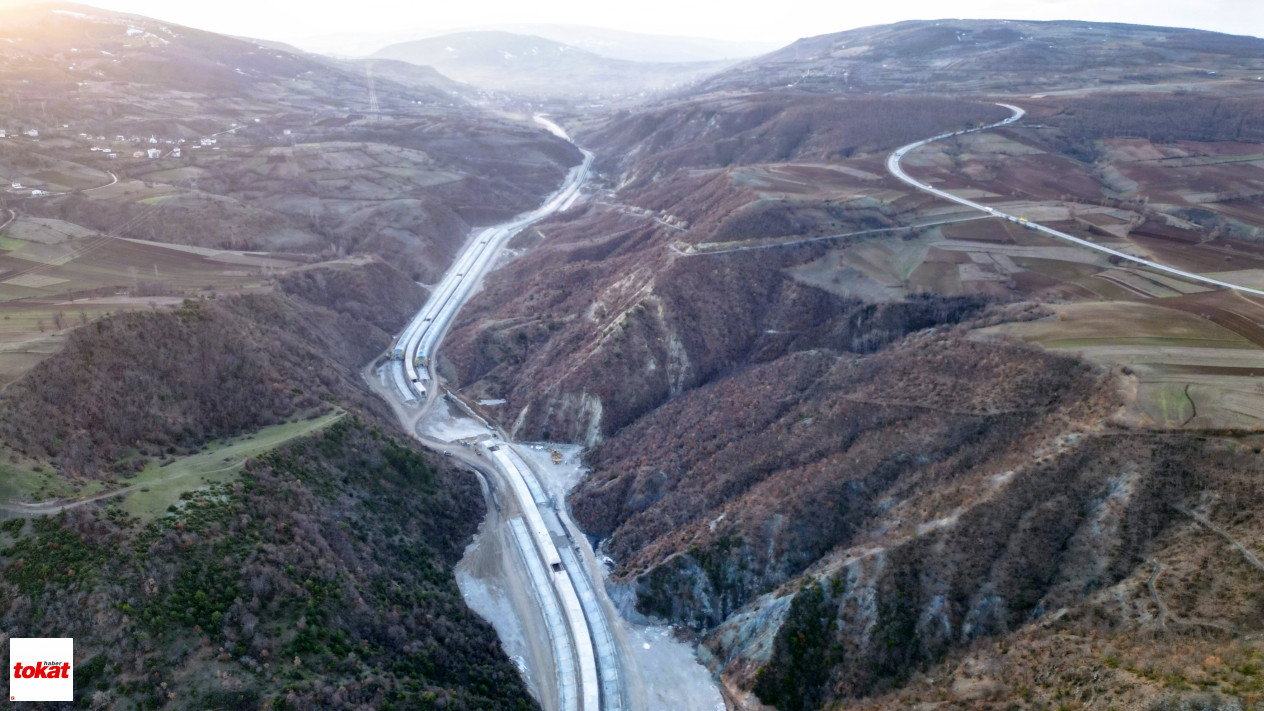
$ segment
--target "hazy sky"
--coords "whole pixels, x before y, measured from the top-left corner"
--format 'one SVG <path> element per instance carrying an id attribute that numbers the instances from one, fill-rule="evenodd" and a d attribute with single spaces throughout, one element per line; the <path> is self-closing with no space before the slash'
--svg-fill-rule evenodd
<path id="1" fill-rule="evenodd" d="M 268 39 L 287 40 L 346 32 L 396 33 L 407 30 L 441 30 L 500 23 L 561 23 L 593 25 L 648 33 L 780 42 L 862 26 L 912 19 L 938 19 L 944 17 L 1027 19 L 1077 19 L 1191 27 L 1264 37 L 1264 0 L 953 0 L 949 2 L 926 0 L 778 0 L 774 2 L 695 2 L 688 0 L 451 0 L 359 0 L 336 2 L 280 0 L 219 0 L 215 2 L 180 0 L 89 0 L 85 4 L 144 15 L 212 31 Z"/>

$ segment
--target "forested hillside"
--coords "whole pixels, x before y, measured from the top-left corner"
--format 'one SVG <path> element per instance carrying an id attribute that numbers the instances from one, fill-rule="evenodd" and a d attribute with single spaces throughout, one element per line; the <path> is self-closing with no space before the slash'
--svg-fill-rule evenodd
<path id="1" fill-rule="evenodd" d="M 523 709 L 535 708 L 520 677 L 499 647 L 493 630 L 466 607 L 450 573 L 482 516 L 482 498 L 469 472 L 439 465 L 365 419 L 350 416 L 320 432 L 250 461 L 236 481 L 191 491 L 166 513 L 150 521 L 137 520 L 115 506 L 77 508 L 56 516 L 9 520 L 3 527 L 3 620 L 12 636 L 74 636 L 77 706 L 88 708 L 140 708 Z"/>
<path id="2" fill-rule="evenodd" d="M 283 290 L 269 294 L 188 301 L 176 309 L 124 314 L 99 320 L 75 331 L 61 354 L 44 362 L 0 394 L 0 437 L 22 457 L 51 461 L 62 475 L 74 479 L 110 478 L 140 470 L 152 459 L 190 454 L 212 439 L 226 438 L 281 422 L 299 413 L 316 414 L 338 403 L 383 413 L 384 406 L 365 392 L 356 371 L 389 345 L 389 330 L 396 328 L 423 302 L 422 290 L 396 270 L 377 260 L 362 263 L 322 267 L 294 273 L 282 279 Z"/>

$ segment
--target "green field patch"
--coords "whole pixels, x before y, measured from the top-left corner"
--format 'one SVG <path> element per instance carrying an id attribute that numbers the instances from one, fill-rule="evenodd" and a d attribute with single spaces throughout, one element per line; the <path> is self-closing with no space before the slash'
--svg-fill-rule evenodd
<path id="1" fill-rule="evenodd" d="M 126 480 L 128 492 L 121 502 L 122 508 L 130 514 L 147 521 L 161 514 L 179 501 L 182 493 L 213 483 L 229 481 L 235 478 L 242 465 L 250 458 L 274 448 L 292 439 L 310 434 L 340 419 L 344 413 L 340 411 L 317 418 L 267 427 L 249 435 L 210 443 L 201 453 L 173 460 L 165 466 L 158 462 L 152 462 L 133 478 Z"/>
<path id="2" fill-rule="evenodd" d="M 1169 427 L 1182 425 L 1194 415 L 1194 405 L 1187 394 L 1188 384 L 1177 382 L 1153 382 L 1151 383 L 1142 383 L 1138 390 L 1137 401 L 1141 410 L 1161 426 Z"/>
<path id="3" fill-rule="evenodd" d="M 16 250 L 24 247 L 27 243 L 26 241 L 6 236 L 0 236 L 0 250 L 9 251 Z"/>
<path id="4" fill-rule="evenodd" d="M 123 510 L 144 520 L 151 520 L 179 501 L 181 494 L 214 483 L 231 481 L 248 459 L 270 450 L 295 438 L 307 435 L 340 419 L 345 414 L 339 411 L 316 418 L 267 427 L 247 435 L 209 443 L 203 452 L 172 460 L 164 466 L 161 462 L 153 461 L 135 476 L 124 480 L 116 495 Z M 32 503 L 91 499 L 107 492 L 105 482 L 97 481 L 75 484 L 63 478 L 47 465 L 9 462 L 0 465 L 0 501 Z"/>
<path id="5" fill-rule="evenodd" d="M 29 464 L 16 464 L 6 463 L 0 465 L 0 500 L 11 501 L 40 501 L 77 496 L 89 496 L 104 490 L 104 485 L 100 482 L 91 482 L 76 489 L 70 482 L 59 476 L 51 467 Z"/>

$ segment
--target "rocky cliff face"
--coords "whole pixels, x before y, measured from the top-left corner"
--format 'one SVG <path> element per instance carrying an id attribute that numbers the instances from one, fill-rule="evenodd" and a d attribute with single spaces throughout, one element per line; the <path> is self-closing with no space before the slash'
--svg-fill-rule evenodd
<path id="1" fill-rule="evenodd" d="M 820 247 L 741 251 L 719 257 L 694 253 L 698 247 L 896 227 L 905 208 L 860 196 L 769 199 L 743 173 L 751 163 L 784 157 L 823 158 L 837 142 L 880 147 L 898 140 L 890 134 L 879 140 L 875 127 L 899 113 L 910 136 L 941 125 L 988 120 L 997 107 L 944 100 L 846 102 L 822 99 L 828 106 L 794 107 L 778 96 L 759 96 L 717 108 L 706 101 L 669 111 L 617 118 L 591 136 L 605 156 L 606 179 L 620 188 L 610 196 L 543 223 L 536 231 L 533 251 L 500 270 L 464 311 L 445 349 L 463 386 L 507 402 L 501 415 L 518 436 L 595 443 L 670 399 L 733 370 L 815 346 L 866 353 L 913 329 L 955 319 L 981 306 L 978 299 L 935 302 L 934 298 L 892 308 L 867 305 L 798 283 L 786 270 L 820 256 Z M 744 146 L 764 146 L 767 135 L 801 133 L 787 150 L 773 156 L 754 149 L 719 156 L 708 148 L 725 141 Z"/>
<path id="2" fill-rule="evenodd" d="M 1260 498 L 1258 456 L 1238 438 L 1138 431 L 1115 426 L 1117 376 L 1104 369 L 1011 344 L 923 333 L 862 357 L 810 350 L 774 360 L 690 392 L 635 422 L 592 450 L 593 473 L 570 498 L 575 515 L 618 563 L 611 584 L 629 593 L 638 613 L 690 626 L 700 633 L 709 662 L 731 688 L 780 709 L 827 709 L 840 702 L 905 707 L 928 693 L 959 699 L 1055 698 L 1057 688 L 1092 689 L 1086 667 L 1104 679 L 1124 648 L 1141 680 L 1106 684 L 1121 699 L 1148 704 L 1167 696 L 1158 668 L 1177 668 L 1172 640 L 1145 652 L 1135 644 L 1159 629 L 1210 652 L 1249 656 L 1253 647 L 1233 644 L 1233 630 L 1257 630 L 1260 570 L 1225 539 L 1256 540 L 1258 526 L 1245 514 Z M 1003 659 L 1010 646 L 1042 664 L 1052 634 L 1108 635 L 1118 647 L 1068 651 L 1056 675 Z M 1164 569 L 1171 578 L 1156 588 L 1154 575 Z"/>
<path id="3" fill-rule="evenodd" d="M 899 706 L 931 688 L 967 700 L 1091 695 L 1092 686 L 1124 705 L 1146 707 L 1173 690 L 1153 669 L 1183 667 L 1180 676 L 1196 676 L 1183 660 L 1179 639 L 1206 654 L 1218 649 L 1238 655 L 1251 648 L 1233 644 L 1233 630 L 1258 629 L 1258 596 L 1248 592 L 1263 573 L 1245 557 L 1221 545 L 1206 549 L 1208 531 L 1188 507 L 1200 504 L 1226 514 L 1225 500 L 1258 494 L 1248 482 L 1259 469 L 1250 450 L 1231 440 L 1093 431 L 1058 440 L 1057 448 L 1028 466 L 993 477 L 974 493 L 975 502 L 943 518 L 899 520 L 908 527 L 903 535 L 877 537 L 842 547 L 817 563 L 803 578 L 755 601 L 706 636 L 715 666 L 736 686 L 752 689 L 762 701 L 783 709 L 819 709 L 846 698 Z M 1085 642 L 1080 648 L 1053 653 L 1068 657 L 1049 670 L 1050 638 L 1062 635 Z M 1201 586 L 1190 575 L 1190 566 L 1217 565 Z M 1156 588 L 1162 558 L 1179 579 Z M 776 615 L 753 630 L 747 620 L 771 607 Z M 1165 639 L 1144 653 L 1135 646 L 1158 631 Z M 1120 664 L 1119 649 L 1125 649 L 1129 674 L 1115 675 Z M 1226 670 L 1205 669 L 1207 682 Z M 981 657 L 991 673 L 976 674 Z M 1205 708 L 1230 708 L 1204 699 Z M 1022 650 L 1005 661 L 1008 647 Z M 1007 680 L 1000 668 L 1018 675 Z"/>
<path id="4" fill-rule="evenodd" d="M 835 548 L 857 545 L 942 518 L 950 519 L 967 500 L 990 489 L 989 478 L 1007 476 L 1006 461 L 1021 461 L 1025 443 L 1048 435 L 1050 423 L 1086 406 L 1081 400 L 1097 381 L 1083 366 L 1016 347 L 951 340 L 901 344 L 868 357 L 809 350 L 766 363 L 676 399 L 594 449 L 590 458 L 594 474 L 572 495 L 573 510 L 588 531 L 607 540 L 605 546 L 621 565 L 614 577 L 636 579 L 640 610 L 650 615 L 684 621 L 701 630 L 715 626 L 752 599 L 806 570 Z"/>

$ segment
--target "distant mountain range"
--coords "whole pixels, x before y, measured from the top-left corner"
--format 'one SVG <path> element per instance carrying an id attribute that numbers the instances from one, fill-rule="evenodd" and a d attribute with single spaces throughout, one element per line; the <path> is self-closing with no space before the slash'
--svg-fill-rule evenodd
<path id="1" fill-rule="evenodd" d="M 93 102 L 109 95 L 129 112 L 152 117 L 172 113 L 170 101 L 156 101 L 156 106 L 140 107 L 162 90 L 231 96 L 239 103 L 248 97 L 270 103 L 282 97 L 304 107 L 321 108 L 346 102 L 348 96 L 368 96 L 364 62 L 335 60 L 302 52 L 282 43 L 226 36 L 135 15 L 121 14 L 67 2 L 0 4 L 0 25 L 9 36 L 0 45 L 0 88 L 10 81 L 17 82 L 11 91 L 40 96 L 50 114 L 54 104 L 72 114 L 99 115 Z M 384 108 L 413 107 L 417 101 L 446 106 L 463 100 L 449 91 L 461 89 L 455 83 L 431 70 L 409 65 L 377 66 L 378 75 L 393 80 L 377 88 Z M 20 116 L 24 111 L 19 101 L 12 110 Z M 147 86 L 148 92 L 138 92 L 132 84 Z"/>
<path id="2" fill-rule="evenodd" d="M 676 62 L 650 62 L 615 59 L 542 37 L 499 31 L 475 31 L 444 35 L 390 45 L 372 54 L 374 58 L 399 60 L 432 67 L 447 76 L 486 89 L 515 92 L 520 94 L 579 97 L 625 96 L 680 88 L 730 65 L 733 61 Z"/>
<path id="3" fill-rule="evenodd" d="M 605 28 L 577 25 L 547 24 L 519 24 L 491 26 L 477 29 L 503 31 L 536 36 L 567 44 L 608 58 L 642 62 L 703 62 L 742 59 L 764 54 L 780 48 L 785 44 L 774 42 L 746 42 L 682 36 L 654 35 Z"/>
<path id="4" fill-rule="evenodd" d="M 591 26 L 560 24 L 500 24 L 465 28 L 460 32 L 495 31 L 535 36 L 573 46 L 608 58 L 642 62 L 702 62 L 739 59 L 752 57 L 778 49 L 783 43 L 731 41 L 707 38 L 645 34 Z M 295 40 L 295 44 L 308 51 L 339 56 L 355 57 L 366 56 L 390 45 L 446 35 L 455 32 L 418 29 L 375 33 L 342 33 L 317 36 Z"/>

